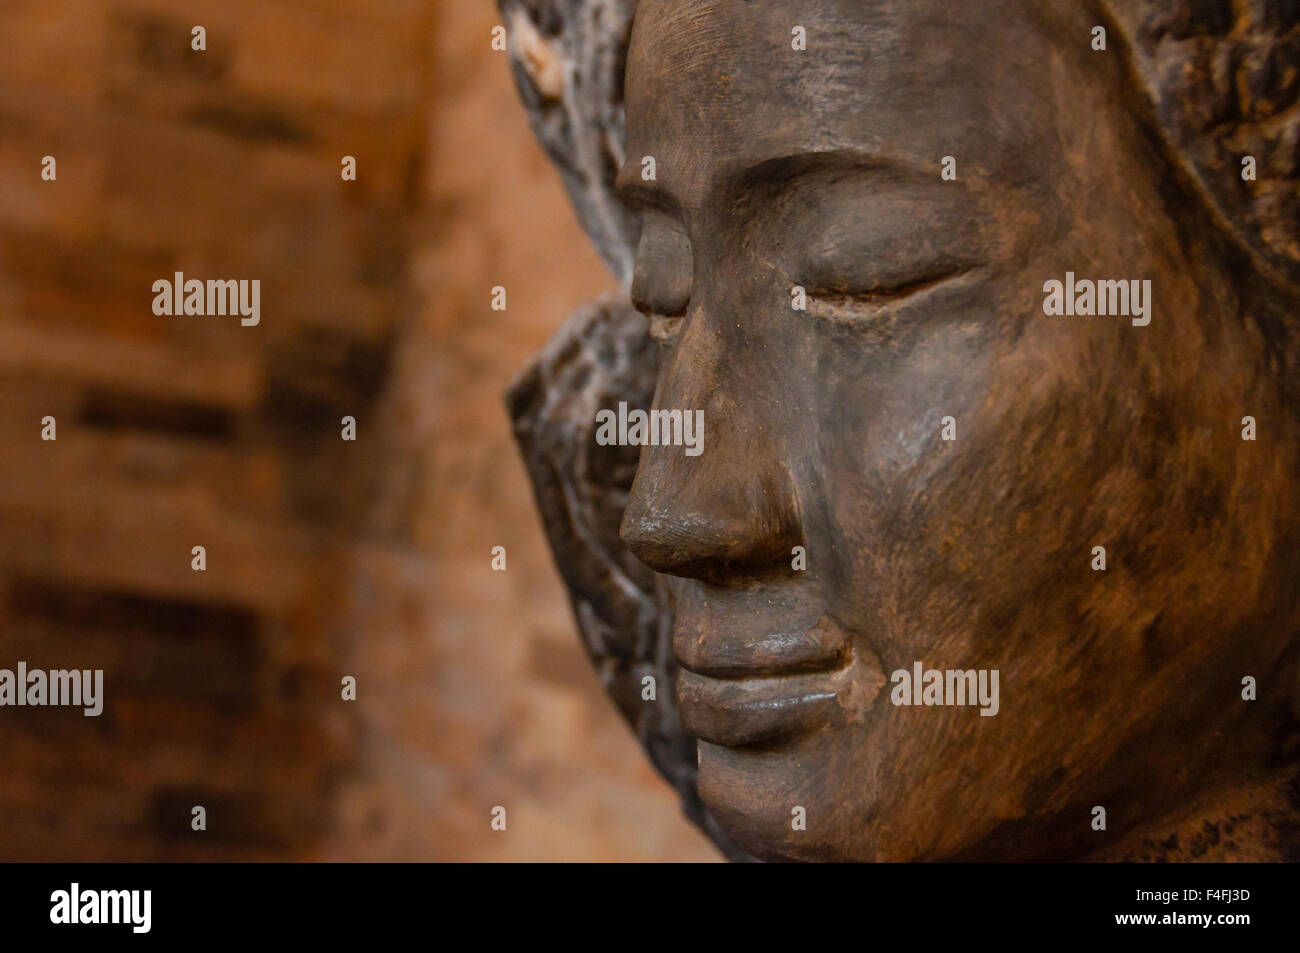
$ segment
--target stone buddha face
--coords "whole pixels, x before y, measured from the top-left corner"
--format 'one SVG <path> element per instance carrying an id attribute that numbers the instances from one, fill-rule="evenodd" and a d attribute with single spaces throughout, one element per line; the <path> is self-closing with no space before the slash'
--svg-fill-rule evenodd
<path id="1" fill-rule="evenodd" d="M 642 217 L 631 295 L 663 348 L 654 408 L 703 412 L 706 438 L 697 457 L 676 446 L 644 446 L 620 532 L 628 549 L 670 582 L 681 722 L 699 741 L 699 791 L 709 812 L 744 849 L 764 859 L 1070 858 L 1103 855 L 1129 833 L 1288 770 L 1294 763 L 1298 449 L 1289 291 L 1272 286 L 1199 204 L 1143 114 L 1119 49 L 1095 50 L 1088 4 L 835 0 L 798 7 L 766 0 L 640 0 L 626 67 L 627 160 L 617 186 Z M 1048 313 L 1049 283 L 1123 282 L 1136 296 L 1117 314 Z M 947 672 L 996 673 L 997 697 L 957 703 Z M 934 697 L 899 676 L 931 671 L 944 681 Z M 793 28 L 802 26 L 807 49 L 792 49 Z"/>

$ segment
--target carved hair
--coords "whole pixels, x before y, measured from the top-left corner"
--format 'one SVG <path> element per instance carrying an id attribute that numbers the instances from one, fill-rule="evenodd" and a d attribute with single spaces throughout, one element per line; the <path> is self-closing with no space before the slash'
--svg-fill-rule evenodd
<path id="1" fill-rule="evenodd" d="M 1300 2 L 1282 0 L 1103 0 L 1123 35 L 1135 77 L 1151 103 L 1159 131 L 1224 228 L 1243 246 L 1266 277 L 1294 291 L 1300 290 Z M 1257 180 L 1243 180 L 1244 158 L 1254 158 Z"/>

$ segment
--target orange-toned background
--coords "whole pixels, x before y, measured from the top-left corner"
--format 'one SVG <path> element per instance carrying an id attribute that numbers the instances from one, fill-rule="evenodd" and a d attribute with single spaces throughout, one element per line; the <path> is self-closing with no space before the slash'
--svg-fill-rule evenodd
<path id="1" fill-rule="evenodd" d="M 0 859 L 716 859 L 716 851 L 681 817 L 674 794 L 651 771 L 586 666 L 509 431 L 501 397 L 511 377 L 572 309 L 614 283 L 584 237 L 514 98 L 505 54 L 489 49 L 495 5 L 479 0 L 4 0 L 0 31 L 0 667 L 105 668 L 106 710 L 97 720 L 72 709 L 0 708 Z M 263 322 L 246 329 L 234 318 L 153 316 L 151 283 L 178 270 L 197 278 L 260 278 Z M 357 157 L 359 181 L 340 181 L 340 157 Z M 340 677 L 358 677 L 358 701 L 339 699 Z M 341 416 L 357 417 L 358 442 L 340 440 Z M 489 309 L 491 286 L 508 288 L 508 311 Z M 40 441 L 42 416 L 57 417 L 58 441 Z M 207 807 L 208 830 L 190 830 L 190 807 Z M 508 831 L 489 829 L 492 806 L 507 807 Z M 191 546 L 206 546 L 208 571 L 191 571 Z M 190 28 L 207 28 L 207 52 L 190 51 Z M 490 571 L 494 545 L 507 547 L 508 571 Z M 39 179 L 45 154 L 58 159 L 57 182 Z"/>

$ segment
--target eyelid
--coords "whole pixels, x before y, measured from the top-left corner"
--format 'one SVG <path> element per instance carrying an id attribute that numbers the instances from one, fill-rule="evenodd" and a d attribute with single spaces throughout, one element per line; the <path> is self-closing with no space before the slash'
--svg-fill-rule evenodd
<path id="1" fill-rule="evenodd" d="M 879 281 L 859 289 L 850 287 L 846 290 L 818 290 L 815 285 L 806 289 L 809 296 L 825 299 L 839 299 L 882 304 L 904 300 L 973 271 L 974 266 L 965 264 L 952 264 L 930 269 L 919 270 L 916 277 Z"/>
<path id="2" fill-rule="evenodd" d="M 978 275 L 981 269 L 973 265 L 955 265 L 939 271 L 927 271 L 920 277 L 892 283 L 882 283 L 864 290 L 842 291 L 818 291 L 806 288 L 809 304 L 808 313 L 814 317 L 847 324 L 874 324 L 880 321 L 888 324 L 893 312 L 923 303 L 932 295 L 950 286 L 965 284 L 965 279 Z"/>

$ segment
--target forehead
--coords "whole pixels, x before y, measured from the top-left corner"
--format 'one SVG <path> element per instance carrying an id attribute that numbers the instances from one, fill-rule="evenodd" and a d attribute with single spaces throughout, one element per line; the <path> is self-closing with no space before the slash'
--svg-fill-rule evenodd
<path id="1" fill-rule="evenodd" d="M 698 205 L 720 176 L 737 173 L 771 158 L 843 149 L 937 170 L 943 156 L 964 154 L 990 167 L 1018 149 L 1021 155 L 1051 118 L 1046 96 L 1025 93 L 1050 67 L 1055 54 L 1026 4 L 987 0 L 976 3 L 947 0 L 826 0 L 796 4 L 781 0 L 639 0 L 626 73 L 629 172 L 647 155 L 654 156 L 659 184 L 686 206 Z M 807 49 L 792 50 L 795 27 L 802 27 Z"/>

